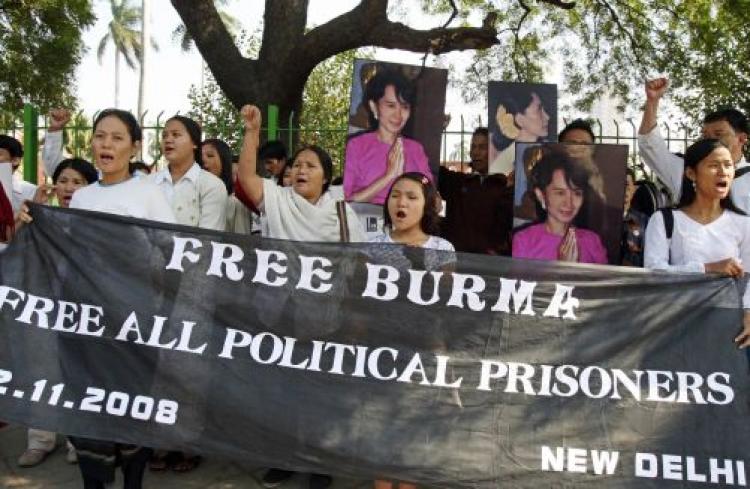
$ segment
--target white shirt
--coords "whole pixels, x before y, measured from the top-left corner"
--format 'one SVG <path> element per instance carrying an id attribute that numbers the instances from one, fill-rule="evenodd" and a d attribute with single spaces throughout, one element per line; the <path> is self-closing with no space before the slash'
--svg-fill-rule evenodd
<path id="1" fill-rule="evenodd" d="M 170 205 L 177 221 L 180 224 L 223 231 L 226 227 L 226 215 L 227 195 L 226 188 L 222 181 L 211 173 L 200 168 L 198 164 L 194 162 L 190 168 L 177 182 L 173 182 L 170 170 L 166 168 L 152 175 L 151 180 L 161 189 Z"/>
<path id="2" fill-rule="evenodd" d="M 64 158 L 63 153 L 63 130 L 50 132 L 46 133 L 42 150 L 42 158 L 46 173 L 47 176 L 51 177 L 59 164 Z"/>
<path id="3" fill-rule="evenodd" d="M 288 239 L 298 241 L 327 241 L 334 242 L 340 240 L 340 227 L 336 205 L 336 200 L 332 198 L 329 192 L 324 193 L 314 205 L 296 193 L 292 187 L 279 187 L 274 180 L 263 179 L 263 200 L 258 208 L 264 216 L 264 236 L 279 239 Z M 347 203 L 346 212 L 350 241 L 355 242 L 366 242 L 367 240 L 356 214 Z"/>
<path id="4" fill-rule="evenodd" d="M 17 173 L 13 173 L 12 178 L 12 194 L 11 203 L 14 214 L 19 211 L 24 201 L 33 199 L 37 189 L 37 186 L 29 182 L 24 181 Z"/>
<path id="5" fill-rule="evenodd" d="M 704 264 L 731 258 L 737 259 L 746 267 L 750 266 L 750 217 L 740 215 L 732 211 L 724 210 L 720 217 L 708 224 L 701 224 L 689 217 L 682 210 L 673 210 L 674 223 L 671 241 L 667 239 L 665 226 L 662 212 L 654 212 L 646 229 L 644 268 L 681 272 L 691 272 L 706 273 Z M 750 310 L 750 287 L 748 287 L 743 297 L 743 307 Z"/>
<path id="6" fill-rule="evenodd" d="M 657 125 L 649 134 L 638 134 L 638 141 L 639 153 L 647 166 L 653 170 L 670 191 L 675 201 L 679 201 L 684 171 L 684 160 L 669 151 L 667 144 L 661 135 Z M 733 181 L 731 190 L 733 203 L 750 215 L 750 172 Z M 739 169 L 750 165 L 743 156 L 736 163 L 735 168 Z"/>
<path id="7" fill-rule="evenodd" d="M 436 236 L 430 235 L 426 242 L 420 247 L 424 249 L 424 266 L 426 270 L 439 270 L 452 263 L 456 262 L 456 258 L 454 246 L 448 241 L 440 237 Z M 396 246 L 378 246 L 378 244 L 399 244 L 392 240 L 390 234 L 386 232 L 381 234 L 370 240 L 374 246 L 368 250 L 368 254 L 384 261 L 401 270 L 409 269 L 412 265 L 411 262 L 404 253 L 404 248 Z"/>
<path id="8" fill-rule="evenodd" d="M 153 183 L 143 178 L 131 178 L 123 182 L 112 185 L 102 185 L 101 182 L 94 183 L 76 190 L 70 202 L 70 207 L 80 209 L 109 213 L 124 216 L 170 223 L 176 222 L 170 206 L 160 189 Z"/>

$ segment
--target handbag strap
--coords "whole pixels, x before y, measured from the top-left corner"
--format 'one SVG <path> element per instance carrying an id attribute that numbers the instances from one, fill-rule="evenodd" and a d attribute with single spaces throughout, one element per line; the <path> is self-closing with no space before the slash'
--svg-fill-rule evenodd
<path id="1" fill-rule="evenodd" d="M 346 243 L 350 242 L 350 238 L 347 215 L 346 208 L 346 203 L 342 200 L 336 202 L 336 208 L 339 222 L 340 232 L 340 241 Z"/>

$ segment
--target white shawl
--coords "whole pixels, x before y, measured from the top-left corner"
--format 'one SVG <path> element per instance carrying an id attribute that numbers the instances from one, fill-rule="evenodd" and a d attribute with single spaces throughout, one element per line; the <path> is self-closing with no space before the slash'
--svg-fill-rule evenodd
<path id="1" fill-rule="evenodd" d="M 292 187 L 281 187 L 271 180 L 263 179 L 263 200 L 260 209 L 266 219 L 265 228 L 269 232 L 263 235 L 271 238 L 286 239 L 297 241 L 327 241 L 331 242 L 340 241 L 340 229 L 335 199 L 327 191 L 322 195 L 316 204 L 312 204 L 295 192 Z M 346 209 L 350 238 L 351 242 L 366 242 L 367 238 L 355 212 L 347 204 Z"/>

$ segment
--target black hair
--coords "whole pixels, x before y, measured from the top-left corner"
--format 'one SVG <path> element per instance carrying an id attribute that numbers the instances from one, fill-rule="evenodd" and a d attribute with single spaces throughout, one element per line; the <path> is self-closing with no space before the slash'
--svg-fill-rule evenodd
<path id="1" fill-rule="evenodd" d="M 4 135 L 0 135 L 0 149 L 6 149 L 12 158 L 18 158 L 23 157 L 23 147 L 19 140 L 11 136 L 6 135 L 2 134 Z"/>
<path id="2" fill-rule="evenodd" d="M 124 110 L 113 108 L 109 108 L 99 112 L 93 123 L 92 132 L 95 132 L 98 125 L 104 118 L 112 116 L 120 120 L 124 124 L 133 143 L 142 141 L 142 130 L 137 120 L 133 114 Z"/>
<path id="3" fill-rule="evenodd" d="M 287 158 L 283 167 L 282 170 L 277 177 L 277 185 L 281 187 L 283 187 L 283 182 L 284 176 L 286 171 L 291 169 L 293 165 L 293 159 L 291 158 Z"/>
<path id="4" fill-rule="evenodd" d="M 588 133 L 591 137 L 592 143 L 596 141 L 596 138 L 591 124 L 589 121 L 582 119 L 576 119 L 571 122 L 565 126 L 558 136 L 558 141 L 563 142 L 564 137 L 570 132 L 574 130 L 582 130 Z"/>
<path id="5" fill-rule="evenodd" d="M 232 151 L 229 145 L 221 139 L 215 138 L 203 140 L 201 148 L 207 145 L 211 145 L 216 151 L 219 157 L 221 164 L 220 178 L 225 185 L 229 195 L 233 192 L 232 169 Z M 201 166 L 203 166 L 203 162 L 201 161 Z"/>
<path id="6" fill-rule="evenodd" d="M 141 171 L 147 174 L 151 174 L 151 168 L 142 161 L 141 160 L 137 160 L 129 163 L 129 172 L 132 176 L 136 171 Z"/>
<path id="7" fill-rule="evenodd" d="M 89 185 L 98 181 L 98 173 L 95 167 L 89 162 L 80 158 L 69 158 L 61 161 L 56 168 L 52 176 L 53 183 L 56 184 L 60 176 L 65 169 L 71 169 L 82 175 Z"/>
<path id="8" fill-rule="evenodd" d="M 404 75 L 401 72 L 394 69 L 383 68 L 377 70 L 376 74 L 367 82 L 364 95 L 364 104 L 368 113 L 369 125 L 370 130 L 374 130 L 378 128 L 379 123 L 374 113 L 371 109 L 369 102 L 372 102 L 377 105 L 378 101 L 384 96 L 386 89 L 389 85 L 394 87 L 395 94 L 399 100 L 409 105 L 412 111 L 416 108 L 416 89 L 413 83 Z M 414 119 L 412 113 L 407 123 Z"/>
<path id="9" fill-rule="evenodd" d="M 515 116 L 520 113 L 523 113 L 531 104 L 533 100 L 533 94 L 536 94 L 541 100 L 541 96 L 535 92 L 525 90 L 520 93 L 506 94 L 501 97 L 497 107 L 503 106 L 508 114 L 512 115 L 514 120 L 513 124 L 515 125 Z M 516 140 L 509 137 L 503 133 L 502 129 L 498 126 L 496 131 L 493 132 L 492 139 L 493 144 L 499 152 L 510 146 Z"/>
<path id="10" fill-rule="evenodd" d="M 544 147 L 542 156 L 532 169 L 529 178 L 531 188 L 540 190 L 544 192 L 547 186 L 552 182 L 555 171 L 559 170 L 563 172 L 567 185 L 581 190 L 583 195 L 583 202 L 573 222 L 577 226 L 583 226 L 588 213 L 587 208 L 592 199 L 593 192 L 589 182 L 590 174 L 584 167 L 578 164 L 561 148 Z M 535 197 L 536 210 L 540 223 L 547 220 L 547 211 Z"/>
<path id="11" fill-rule="evenodd" d="M 284 160 L 288 158 L 287 150 L 283 142 L 279 140 L 270 140 L 261 145 L 258 150 L 258 160 L 262 160 L 270 158 Z"/>
<path id="12" fill-rule="evenodd" d="M 392 221 L 388 209 L 388 202 L 394 187 L 401 180 L 407 179 L 418 183 L 421 187 L 424 199 L 424 204 L 423 215 L 420 223 L 420 227 L 423 232 L 429 235 L 437 235 L 439 231 L 440 218 L 436 204 L 437 200 L 437 191 L 434 184 L 422 172 L 408 172 L 401 175 L 394 180 L 390 187 L 383 206 L 384 212 L 384 228 L 389 229 L 392 227 Z"/>
<path id="13" fill-rule="evenodd" d="M 322 167 L 324 174 L 324 178 L 325 180 L 323 184 L 322 193 L 324 193 L 328 190 L 333 178 L 333 164 L 331 156 L 322 148 L 314 144 L 312 145 L 305 145 L 296 151 L 292 159 L 292 164 L 303 151 L 309 150 L 316 154 Z M 282 177 L 283 179 L 283 172 Z"/>
<path id="14" fill-rule="evenodd" d="M 194 161 L 202 167 L 202 156 L 201 151 L 202 131 L 200 126 L 194 119 L 180 115 L 175 115 L 166 121 L 167 123 L 174 120 L 180 122 L 185 128 L 192 142 L 195 146 L 193 153 L 194 153 Z"/>
<path id="15" fill-rule="evenodd" d="M 707 124 L 720 121 L 724 121 L 728 122 L 735 132 L 741 132 L 750 135 L 750 131 L 747 117 L 737 109 L 729 108 L 713 111 L 704 118 L 703 123 Z"/>
<path id="16" fill-rule="evenodd" d="M 720 148 L 729 149 L 725 144 L 716 139 L 701 139 L 691 145 L 685 152 L 684 161 L 685 170 L 691 168 L 697 172 L 697 166 L 715 150 Z M 683 175 L 682 189 L 680 199 L 677 207 L 680 208 L 690 205 L 696 198 L 696 192 L 692 181 Z M 731 188 L 726 197 L 720 200 L 720 207 L 745 216 L 745 212 L 738 208 L 731 200 Z"/>
<path id="17" fill-rule="evenodd" d="M 474 129 L 473 134 L 472 132 L 472 137 L 476 136 L 481 135 L 488 137 L 489 137 L 489 131 L 487 127 L 482 126 Z"/>

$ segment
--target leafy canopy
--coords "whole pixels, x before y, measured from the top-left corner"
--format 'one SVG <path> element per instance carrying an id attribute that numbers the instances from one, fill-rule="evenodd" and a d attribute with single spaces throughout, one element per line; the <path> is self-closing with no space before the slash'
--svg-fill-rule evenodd
<path id="1" fill-rule="evenodd" d="M 614 96 L 621 101 L 621 108 L 632 106 L 642 98 L 644 80 L 657 74 L 667 74 L 673 83 L 672 100 L 691 118 L 698 119 L 708 110 L 727 105 L 741 107 L 748 113 L 750 106 L 750 0 L 577 0 L 573 2 L 546 0 L 457 0 L 458 20 L 466 23 L 471 18 L 493 13 L 500 43 L 493 48 L 476 51 L 471 67 L 454 82 L 460 86 L 467 101 L 485 96 L 486 81 L 490 79 L 513 81 L 539 82 L 554 76 L 550 69 L 556 60 L 561 60 L 564 77 L 562 89 L 573 95 L 576 109 L 587 110 L 601 96 Z M 429 13 L 451 13 L 454 2 L 422 0 L 422 7 Z"/>
<path id="2" fill-rule="evenodd" d="M 94 19 L 91 0 L 25 0 L 0 2 L 0 111 L 17 112 L 24 102 L 32 103 L 44 109 L 54 106 L 73 106 L 74 72 L 84 50 L 81 37 L 82 31 L 93 24 Z"/>

